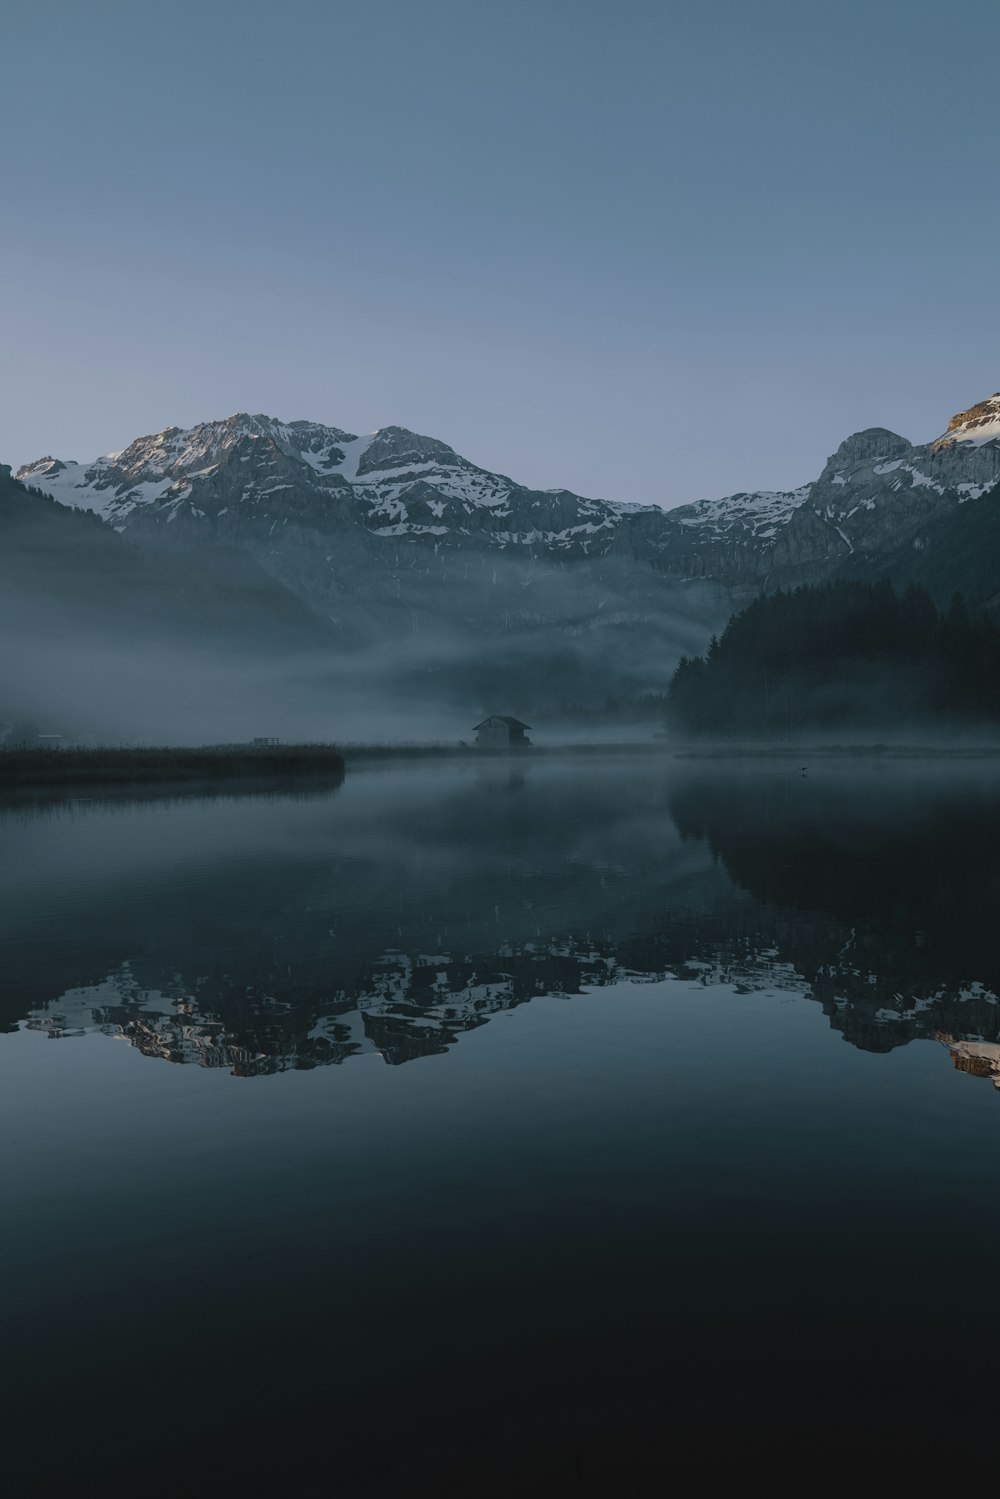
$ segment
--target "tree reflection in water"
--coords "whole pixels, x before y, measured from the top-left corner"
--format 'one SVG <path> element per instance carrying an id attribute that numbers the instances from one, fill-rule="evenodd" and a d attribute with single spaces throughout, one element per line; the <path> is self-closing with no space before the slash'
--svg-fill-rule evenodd
<path id="1" fill-rule="evenodd" d="M 540 994 L 575 994 L 591 987 L 671 975 L 746 991 L 784 989 L 809 994 L 851 1044 L 878 1053 L 921 1037 L 953 1041 L 956 1065 L 979 1075 L 996 1076 L 1000 1022 L 994 916 L 1000 902 L 1000 794 L 989 772 L 942 766 L 816 767 L 807 781 L 766 760 L 748 770 L 609 758 L 598 762 L 507 762 L 359 775 L 339 793 L 123 805 L 97 801 L 25 817 L 23 807 L 2 813 L 9 833 L 31 854 L 30 896 L 8 905 L 6 952 L 12 975 L 1 1018 L 61 1037 L 93 1029 L 126 1038 L 145 1055 L 254 1075 L 340 1063 L 372 1051 L 392 1065 L 445 1051 L 466 1031 Z M 86 887 L 65 886 L 65 869 L 75 859 L 87 868 Z"/>

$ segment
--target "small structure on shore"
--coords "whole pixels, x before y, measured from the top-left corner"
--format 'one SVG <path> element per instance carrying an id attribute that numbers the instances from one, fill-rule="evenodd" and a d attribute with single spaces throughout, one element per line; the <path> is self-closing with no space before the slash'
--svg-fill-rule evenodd
<path id="1" fill-rule="evenodd" d="M 258 736 L 253 738 L 252 743 L 254 747 L 270 747 L 279 746 L 279 737 Z"/>
<path id="2" fill-rule="evenodd" d="M 491 715 L 475 726 L 477 747 L 496 748 L 509 748 L 526 747 L 531 744 L 525 732 L 530 726 L 513 717 L 502 715 Z"/>

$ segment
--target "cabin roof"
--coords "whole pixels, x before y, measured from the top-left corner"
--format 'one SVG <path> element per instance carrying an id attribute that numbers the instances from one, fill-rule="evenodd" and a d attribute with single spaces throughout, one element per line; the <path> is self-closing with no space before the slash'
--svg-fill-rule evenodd
<path id="1" fill-rule="evenodd" d="M 510 728 L 525 729 L 531 728 L 531 726 L 511 716 L 494 714 L 489 716 L 480 723 L 474 726 L 473 731 L 477 731 L 482 728 L 487 724 L 493 721 L 504 723 Z"/>

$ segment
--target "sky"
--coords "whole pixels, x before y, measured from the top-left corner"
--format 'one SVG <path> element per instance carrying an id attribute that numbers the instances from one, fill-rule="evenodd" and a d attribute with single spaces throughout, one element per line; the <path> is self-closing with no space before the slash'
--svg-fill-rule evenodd
<path id="1" fill-rule="evenodd" d="M 393 422 L 445 440 L 474 462 L 534 486 L 668 505 L 745 489 L 791 487 L 812 478 L 847 433 L 880 424 L 920 442 L 938 435 L 954 412 L 1000 389 L 995 303 L 1000 232 L 999 7 L 994 0 L 752 0 L 237 0 L 4 0 L 0 132 L 0 459 L 17 465 L 44 454 L 88 460 L 139 435 L 247 410 L 367 431 Z"/>

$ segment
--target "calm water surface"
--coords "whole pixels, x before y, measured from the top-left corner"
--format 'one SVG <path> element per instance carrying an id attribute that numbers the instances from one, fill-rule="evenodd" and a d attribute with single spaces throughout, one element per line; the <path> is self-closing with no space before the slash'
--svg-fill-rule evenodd
<path id="1" fill-rule="evenodd" d="M 213 798 L 27 801 L 0 807 L 0 1138 L 4 1470 L 13 1492 L 249 1492 L 331 1493 L 521 1490 L 627 1492 L 639 1468 L 668 1476 L 684 1452 L 708 1443 L 916 1450 L 926 1435 L 992 1421 L 1000 1208 L 1000 771 L 948 765 L 716 765 L 611 757 L 358 770 L 335 789 Z"/>

